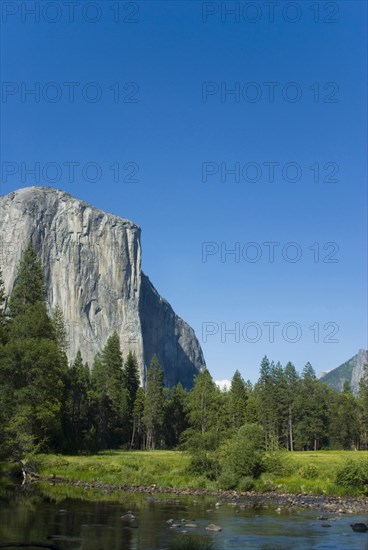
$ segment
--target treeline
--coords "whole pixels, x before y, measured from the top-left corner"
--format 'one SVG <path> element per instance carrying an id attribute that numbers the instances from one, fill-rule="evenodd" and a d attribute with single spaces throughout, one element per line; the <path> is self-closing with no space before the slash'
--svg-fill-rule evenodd
<path id="1" fill-rule="evenodd" d="M 73 452 L 91 452 L 113 448 L 140 449 L 181 448 L 191 451 L 199 471 L 211 473 L 211 455 L 221 449 L 232 448 L 231 456 L 237 456 L 237 446 L 245 452 L 246 445 L 258 443 L 264 450 L 317 450 L 322 448 L 347 449 L 368 449 L 368 365 L 365 369 L 358 396 L 354 396 L 346 383 L 342 393 L 336 392 L 317 379 L 312 367 L 308 362 L 300 376 L 291 362 L 284 366 L 271 362 L 265 357 L 261 363 L 259 381 L 254 385 L 244 381 L 239 372 L 235 372 L 229 390 L 221 391 L 215 384 L 208 370 L 198 373 L 192 391 L 186 391 L 180 384 L 170 389 L 164 387 L 164 375 L 157 358 L 153 357 L 148 371 L 146 388 L 140 387 L 137 357 L 128 350 L 124 360 L 118 335 L 114 333 L 108 340 L 101 354 L 97 354 L 91 370 L 79 352 L 70 366 L 67 359 L 67 338 L 62 311 L 58 306 L 50 317 L 47 312 L 43 267 L 30 244 L 23 254 L 12 295 L 6 298 L 0 272 L 0 457 L 20 459 L 29 452 L 40 451 Z"/>

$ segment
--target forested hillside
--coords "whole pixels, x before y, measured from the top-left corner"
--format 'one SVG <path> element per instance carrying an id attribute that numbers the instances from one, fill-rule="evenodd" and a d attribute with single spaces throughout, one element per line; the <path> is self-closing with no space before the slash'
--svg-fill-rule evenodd
<path id="1" fill-rule="evenodd" d="M 65 354 L 68 344 L 61 308 L 57 307 L 51 317 L 47 314 L 43 267 L 30 244 L 23 255 L 12 296 L 6 297 L 0 275 L 0 452 L 2 458 L 20 459 L 28 453 L 37 451 L 86 452 L 112 448 L 135 449 L 171 449 L 179 447 L 193 453 L 195 466 L 210 475 L 217 475 L 212 453 L 235 457 L 249 445 L 249 457 L 256 447 L 270 450 L 366 449 L 368 445 L 368 366 L 365 366 L 358 395 L 354 396 L 347 382 L 340 394 L 317 379 L 312 366 L 307 362 L 300 375 L 291 361 L 284 366 L 263 357 L 257 382 L 254 386 L 235 371 L 229 391 L 220 391 L 207 368 L 196 376 L 193 390 L 187 391 L 179 384 L 169 390 L 164 385 L 163 372 L 156 357 L 152 357 L 145 388 L 139 387 L 139 366 L 135 355 L 128 349 L 122 349 L 117 333 L 112 333 L 101 354 L 97 354 L 92 365 L 87 365 L 79 352 L 69 365 Z M 248 474 L 255 476 L 259 464 L 257 460 Z M 229 469 L 236 466 L 229 459 Z"/>

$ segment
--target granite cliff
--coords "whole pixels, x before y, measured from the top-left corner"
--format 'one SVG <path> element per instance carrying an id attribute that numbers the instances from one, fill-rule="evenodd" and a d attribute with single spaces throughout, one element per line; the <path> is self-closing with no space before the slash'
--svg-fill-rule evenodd
<path id="1" fill-rule="evenodd" d="M 357 394 L 359 390 L 359 382 L 363 375 L 363 366 L 368 364 L 368 350 L 360 349 L 357 354 L 341 365 L 325 374 L 321 377 L 321 381 L 338 391 L 343 391 L 344 381 L 348 381 L 352 389 L 353 393 Z"/>
<path id="2" fill-rule="evenodd" d="M 108 337 L 116 330 L 119 334 L 124 355 L 130 350 L 135 351 L 141 368 L 141 381 L 145 381 L 147 369 L 153 354 L 157 355 L 165 373 L 165 383 L 170 386 L 180 382 L 187 387 L 192 387 L 194 375 L 205 366 L 202 350 L 192 328 L 175 314 L 169 303 L 159 295 L 141 268 L 140 228 L 132 222 L 102 211 L 59 190 L 43 187 L 27 187 L 0 197 L 0 256 L 6 293 L 11 294 L 22 251 L 28 242 L 32 242 L 44 265 L 48 306 L 51 311 L 58 303 L 62 308 L 67 326 L 69 343 L 68 356 L 70 360 L 74 359 L 78 348 L 91 366 L 95 353 L 101 351 Z"/>

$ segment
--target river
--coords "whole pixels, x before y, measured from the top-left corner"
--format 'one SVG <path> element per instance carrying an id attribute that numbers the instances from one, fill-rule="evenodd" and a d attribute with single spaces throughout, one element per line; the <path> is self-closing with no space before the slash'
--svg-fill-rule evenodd
<path id="1" fill-rule="evenodd" d="M 356 533 L 350 528 L 351 523 L 367 521 L 367 514 L 352 514 L 326 513 L 324 520 L 318 519 L 321 511 L 315 510 L 261 505 L 256 499 L 232 503 L 208 497 L 153 496 L 133 493 L 106 494 L 79 489 L 41 484 L 1 492 L 0 525 L 0 543 L 37 541 L 52 544 L 63 550 L 156 550 L 165 549 L 178 538 L 187 537 L 193 534 L 209 538 L 213 543 L 214 550 L 236 549 L 289 550 L 321 549 L 368 550 L 368 533 Z M 210 532 L 205 529 L 210 523 L 221 527 L 221 532 Z M 135 518 L 121 518 L 130 512 Z"/>

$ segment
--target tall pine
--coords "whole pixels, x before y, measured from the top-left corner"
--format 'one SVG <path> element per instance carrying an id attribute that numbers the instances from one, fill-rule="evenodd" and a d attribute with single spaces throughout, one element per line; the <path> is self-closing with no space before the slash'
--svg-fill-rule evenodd
<path id="1" fill-rule="evenodd" d="M 118 335 L 115 331 L 108 339 L 101 356 L 96 357 L 93 368 L 92 377 L 95 393 L 98 404 L 97 428 L 98 446 L 102 449 L 119 446 L 128 442 L 123 438 L 126 433 L 127 413 L 127 404 L 128 400 L 127 391 L 124 387 L 123 378 L 123 359 L 120 344 L 120 340 Z"/>
<path id="2" fill-rule="evenodd" d="M 62 436 L 60 419 L 63 391 L 63 380 L 65 373 L 65 363 L 56 340 L 52 322 L 47 312 L 45 285 L 42 266 L 31 243 L 22 256 L 10 301 L 10 317 L 9 340 L 5 347 L 6 360 L 1 369 L 1 375 L 5 378 L 12 397 L 6 431 L 9 452 L 14 456 L 21 457 L 27 452 L 37 449 L 57 449 Z"/>
<path id="3" fill-rule="evenodd" d="M 144 406 L 143 421 L 146 432 L 146 449 L 156 449 L 161 443 L 164 414 L 164 374 L 156 355 L 154 355 L 151 361 L 150 368 L 148 369 L 145 402 Z"/>

